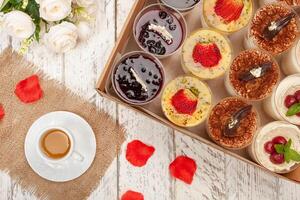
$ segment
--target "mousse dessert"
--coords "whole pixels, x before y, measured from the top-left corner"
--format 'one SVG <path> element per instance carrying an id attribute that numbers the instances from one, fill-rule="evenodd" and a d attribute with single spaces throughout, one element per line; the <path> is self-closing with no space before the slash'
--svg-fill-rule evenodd
<path id="1" fill-rule="evenodd" d="M 289 123 L 281 121 L 276 121 L 268 124 L 263 127 L 259 130 L 255 136 L 252 144 L 248 148 L 251 158 L 266 168 L 276 173 L 287 173 L 295 169 L 299 166 L 300 158 L 300 131 L 298 127 Z"/>
<path id="2" fill-rule="evenodd" d="M 216 29 L 225 33 L 230 33 L 235 32 L 247 26 L 251 19 L 253 11 L 253 5 L 252 0 L 203 0 L 203 5 L 201 18 L 202 20 L 202 25 L 211 27 Z"/>
<path id="3" fill-rule="evenodd" d="M 168 56 L 172 54 L 180 48 L 186 36 L 186 25 L 185 21 L 183 17 L 179 12 L 174 9 L 170 7 L 164 6 L 161 4 L 155 4 L 147 7 L 143 9 L 135 19 L 134 28 L 134 33 L 135 39 L 138 45 L 144 50 L 161 58 Z"/>
<path id="4" fill-rule="evenodd" d="M 147 53 L 141 52 L 131 52 L 131 53 L 124 55 L 120 60 L 115 66 L 112 73 L 112 84 L 115 91 L 120 98 L 130 104 L 140 105 L 148 103 L 156 97 L 160 92 L 163 85 L 164 79 L 164 74 L 163 70 L 162 65 L 158 59 Z"/>
<path id="5" fill-rule="evenodd" d="M 273 90 L 279 82 L 280 78 L 280 70 L 278 64 L 272 56 L 266 53 L 255 49 L 250 50 L 242 51 L 233 61 L 225 79 L 225 86 L 229 94 L 233 96 L 239 96 L 251 101 L 254 100 L 261 100 L 271 95 Z"/>
<path id="6" fill-rule="evenodd" d="M 195 126 L 201 123 L 206 119 L 210 109 L 212 101 L 211 90 L 207 85 L 196 78 L 189 76 L 181 76 L 183 77 L 178 77 L 170 82 L 165 88 L 163 92 L 161 102 L 163 111 L 165 115 L 170 121 L 179 126 L 184 127 L 190 127 Z"/>
<path id="7" fill-rule="evenodd" d="M 287 75 L 291 75 L 296 73 L 300 73 L 300 41 L 298 38 L 298 40 L 293 47 L 288 50 L 287 53 L 282 56 L 281 64 L 283 72 Z"/>
<path id="8" fill-rule="evenodd" d="M 284 120 L 288 122 L 296 125 L 300 125 L 300 74 L 296 74 L 287 77 L 280 82 L 280 83 L 274 91 L 271 97 L 265 99 L 263 103 L 264 109 L 268 115 L 277 120 Z"/>
<path id="9" fill-rule="evenodd" d="M 267 51 L 274 55 L 278 55 L 287 50 L 293 45 L 299 35 L 298 18 L 296 14 L 291 7 L 283 3 L 275 3 L 271 4 L 268 4 L 259 9 L 256 13 L 253 19 L 249 29 L 247 37 L 245 39 L 244 44 L 245 48 L 250 48 L 257 47 Z"/>
<path id="10" fill-rule="evenodd" d="M 207 130 L 208 134 L 212 140 L 221 146 L 228 149 L 239 149 L 243 148 L 247 146 L 251 143 L 255 133 L 259 126 L 259 118 L 257 113 L 254 107 L 241 98 L 235 97 L 229 97 L 222 100 L 216 105 L 215 105 L 210 114 L 207 121 Z"/>
<path id="11" fill-rule="evenodd" d="M 213 30 L 209 29 L 201 29 L 196 31 L 189 36 L 185 42 L 182 49 L 182 56 L 181 58 L 182 66 L 185 72 L 190 73 L 202 79 L 213 79 L 222 76 L 229 67 L 231 62 L 232 54 L 232 50 L 229 39 L 223 35 Z"/>
<path id="12" fill-rule="evenodd" d="M 182 12 L 186 12 L 189 11 L 195 7 L 200 1 L 201 0 L 159 0 L 163 3 L 169 6 L 173 7 Z"/>

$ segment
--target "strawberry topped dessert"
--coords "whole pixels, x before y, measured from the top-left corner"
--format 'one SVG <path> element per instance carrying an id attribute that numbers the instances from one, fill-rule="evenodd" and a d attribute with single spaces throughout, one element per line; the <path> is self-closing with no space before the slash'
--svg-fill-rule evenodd
<path id="1" fill-rule="evenodd" d="M 247 25 L 251 18 L 253 9 L 252 0 L 203 0 L 203 15 L 204 19 L 202 21 L 207 25 L 214 28 L 227 33 L 234 32 L 239 30 Z"/>
<path id="2" fill-rule="evenodd" d="M 170 121 L 179 126 L 186 127 L 196 126 L 205 120 L 207 116 L 210 109 L 212 100 L 211 95 L 211 91 L 207 85 L 196 78 L 188 76 L 179 77 L 170 82 L 165 88 L 162 97 L 162 108 L 165 115 Z"/>
<path id="3" fill-rule="evenodd" d="M 201 29 L 191 34 L 185 42 L 182 49 L 182 56 L 181 60 L 184 71 L 189 72 L 198 77 L 202 79 L 213 79 L 223 75 L 230 65 L 231 60 L 232 56 L 232 50 L 229 39 L 223 35 L 217 32 L 210 29 Z"/>
<path id="4" fill-rule="evenodd" d="M 270 170 L 277 173 L 287 173 L 293 170 L 299 166 L 300 158 L 300 131 L 298 127 L 282 121 L 276 121 L 268 124 L 261 128 L 254 137 L 254 141 L 248 149 L 251 157 L 257 162 L 265 167 Z"/>

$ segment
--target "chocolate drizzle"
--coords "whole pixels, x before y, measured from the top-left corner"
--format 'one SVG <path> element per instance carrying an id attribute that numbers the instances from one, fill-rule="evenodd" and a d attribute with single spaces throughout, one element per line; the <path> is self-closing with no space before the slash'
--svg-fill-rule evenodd
<path id="1" fill-rule="evenodd" d="M 263 32 L 263 36 L 265 39 L 269 41 L 273 39 L 283 28 L 287 26 L 292 19 L 293 18 L 295 17 L 295 13 L 291 13 L 275 21 L 270 22 L 269 25 L 264 28 Z"/>
<path id="2" fill-rule="evenodd" d="M 243 119 L 250 113 L 252 109 L 252 105 L 248 105 L 242 108 L 232 115 L 232 116 L 228 121 L 223 132 L 224 136 L 229 137 L 234 137 L 242 135 L 244 133 L 238 133 L 237 130 L 240 124 L 242 119 Z"/>
<path id="3" fill-rule="evenodd" d="M 240 75 L 239 78 L 240 81 L 248 81 L 259 78 L 265 75 L 270 68 L 271 70 L 272 64 L 272 62 L 267 62 L 260 64 L 256 66 L 250 70 Z"/>

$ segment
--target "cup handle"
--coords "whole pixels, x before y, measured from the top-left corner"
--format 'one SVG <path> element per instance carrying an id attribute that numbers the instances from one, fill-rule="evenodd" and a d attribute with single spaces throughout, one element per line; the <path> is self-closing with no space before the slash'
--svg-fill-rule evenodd
<path id="1" fill-rule="evenodd" d="M 83 162 L 84 158 L 81 154 L 75 151 L 74 151 L 71 156 L 73 160 L 80 161 L 78 162 Z"/>

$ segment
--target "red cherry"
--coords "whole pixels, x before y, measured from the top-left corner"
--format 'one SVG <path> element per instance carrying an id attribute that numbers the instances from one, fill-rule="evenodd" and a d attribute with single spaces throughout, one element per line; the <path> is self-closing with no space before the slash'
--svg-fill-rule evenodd
<path id="1" fill-rule="evenodd" d="M 272 142 L 275 144 L 281 144 L 285 145 L 287 142 L 287 141 L 284 137 L 280 136 L 276 136 L 278 137 L 273 138 Z"/>
<path id="2" fill-rule="evenodd" d="M 289 108 L 294 104 L 297 103 L 297 98 L 296 100 L 295 96 L 291 95 L 288 95 L 285 99 L 285 101 L 284 102 L 286 107 Z"/>
<path id="3" fill-rule="evenodd" d="M 284 155 L 282 154 L 274 153 L 270 155 L 270 159 L 272 163 L 276 164 L 280 164 L 284 163 L 285 159 L 284 161 Z"/>
<path id="4" fill-rule="evenodd" d="M 265 143 L 264 146 L 265 151 L 270 154 L 274 153 L 275 151 L 274 143 L 271 141 L 269 141 Z"/>
<path id="5" fill-rule="evenodd" d="M 299 90 L 295 92 L 294 95 L 294 96 L 299 103 L 300 101 L 300 90 Z"/>

